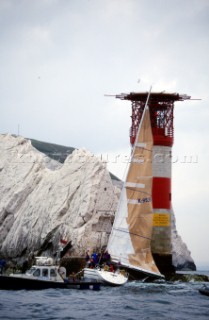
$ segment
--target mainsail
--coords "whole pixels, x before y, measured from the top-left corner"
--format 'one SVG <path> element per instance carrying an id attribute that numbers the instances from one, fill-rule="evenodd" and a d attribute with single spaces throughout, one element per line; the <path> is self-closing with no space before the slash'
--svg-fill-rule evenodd
<path id="1" fill-rule="evenodd" d="M 153 259 L 150 246 L 152 233 L 153 216 L 152 203 L 152 156 L 153 140 L 150 119 L 150 115 L 148 105 L 149 93 L 142 117 L 133 149 L 129 168 L 126 179 L 124 183 L 122 191 L 111 234 L 110 235 L 107 249 L 111 255 L 112 260 L 119 263 L 123 266 L 150 275 L 161 277 L 161 275 Z"/>

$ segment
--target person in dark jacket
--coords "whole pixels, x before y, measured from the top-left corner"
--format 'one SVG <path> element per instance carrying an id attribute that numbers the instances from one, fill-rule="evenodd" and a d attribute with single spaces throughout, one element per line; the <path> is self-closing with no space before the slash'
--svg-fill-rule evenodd
<path id="1" fill-rule="evenodd" d="M 6 261 L 4 259 L 0 259 L 0 274 L 3 274 L 6 264 Z"/>

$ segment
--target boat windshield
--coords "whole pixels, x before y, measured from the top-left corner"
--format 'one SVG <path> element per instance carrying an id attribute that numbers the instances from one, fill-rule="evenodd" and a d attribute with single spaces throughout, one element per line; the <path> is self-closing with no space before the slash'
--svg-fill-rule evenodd
<path id="1" fill-rule="evenodd" d="M 37 268 L 33 267 L 31 268 L 26 272 L 29 274 L 33 274 L 33 273 L 36 269 Z"/>

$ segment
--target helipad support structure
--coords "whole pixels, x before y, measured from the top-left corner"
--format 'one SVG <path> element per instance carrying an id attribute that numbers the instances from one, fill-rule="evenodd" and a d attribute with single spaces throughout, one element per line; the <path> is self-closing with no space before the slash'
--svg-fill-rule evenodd
<path id="1" fill-rule="evenodd" d="M 172 207 L 171 174 L 172 152 L 172 148 L 174 140 L 174 132 L 173 119 L 174 103 L 177 101 L 182 101 L 190 99 L 190 97 L 186 95 L 182 95 L 175 93 L 168 93 L 160 92 L 158 93 L 151 93 L 148 103 L 149 106 L 154 145 L 153 150 L 152 164 L 153 176 L 152 196 L 153 206 L 153 232 L 151 244 L 153 256 L 161 272 L 165 273 L 172 270 L 172 257 L 171 234 L 171 213 Z M 130 141 L 132 146 L 133 146 L 142 115 L 148 95 L 148 92 L 133 93 L 116 95 L 116 98 L 119 98 L 123 100 L 130 100 L 132 104 L 132 123 L 130 131 Z"/>

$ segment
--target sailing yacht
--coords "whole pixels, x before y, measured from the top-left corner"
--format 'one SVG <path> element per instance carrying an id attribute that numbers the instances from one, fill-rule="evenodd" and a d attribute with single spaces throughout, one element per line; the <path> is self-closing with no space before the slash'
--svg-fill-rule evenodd
<path id="1" fill-rule="evenodd" d="M 152 197 L 152 156 L 153 140 L 148 103 L 151 90 L 150 88 L 145 106 L 137 134 L 135 143 L 133 147 L 130 163 L 126 179 L 123 186 L 119 203 L 111 233 L 109 239 L 107 249 L 111 256 L 112 261 L 126 268 L 129 273 L 142 277 L 151 276 L 157 278 L 165 277 L 159 271 L 152 256 L 151 249 L 151 242 L 153 218 Z"/>

